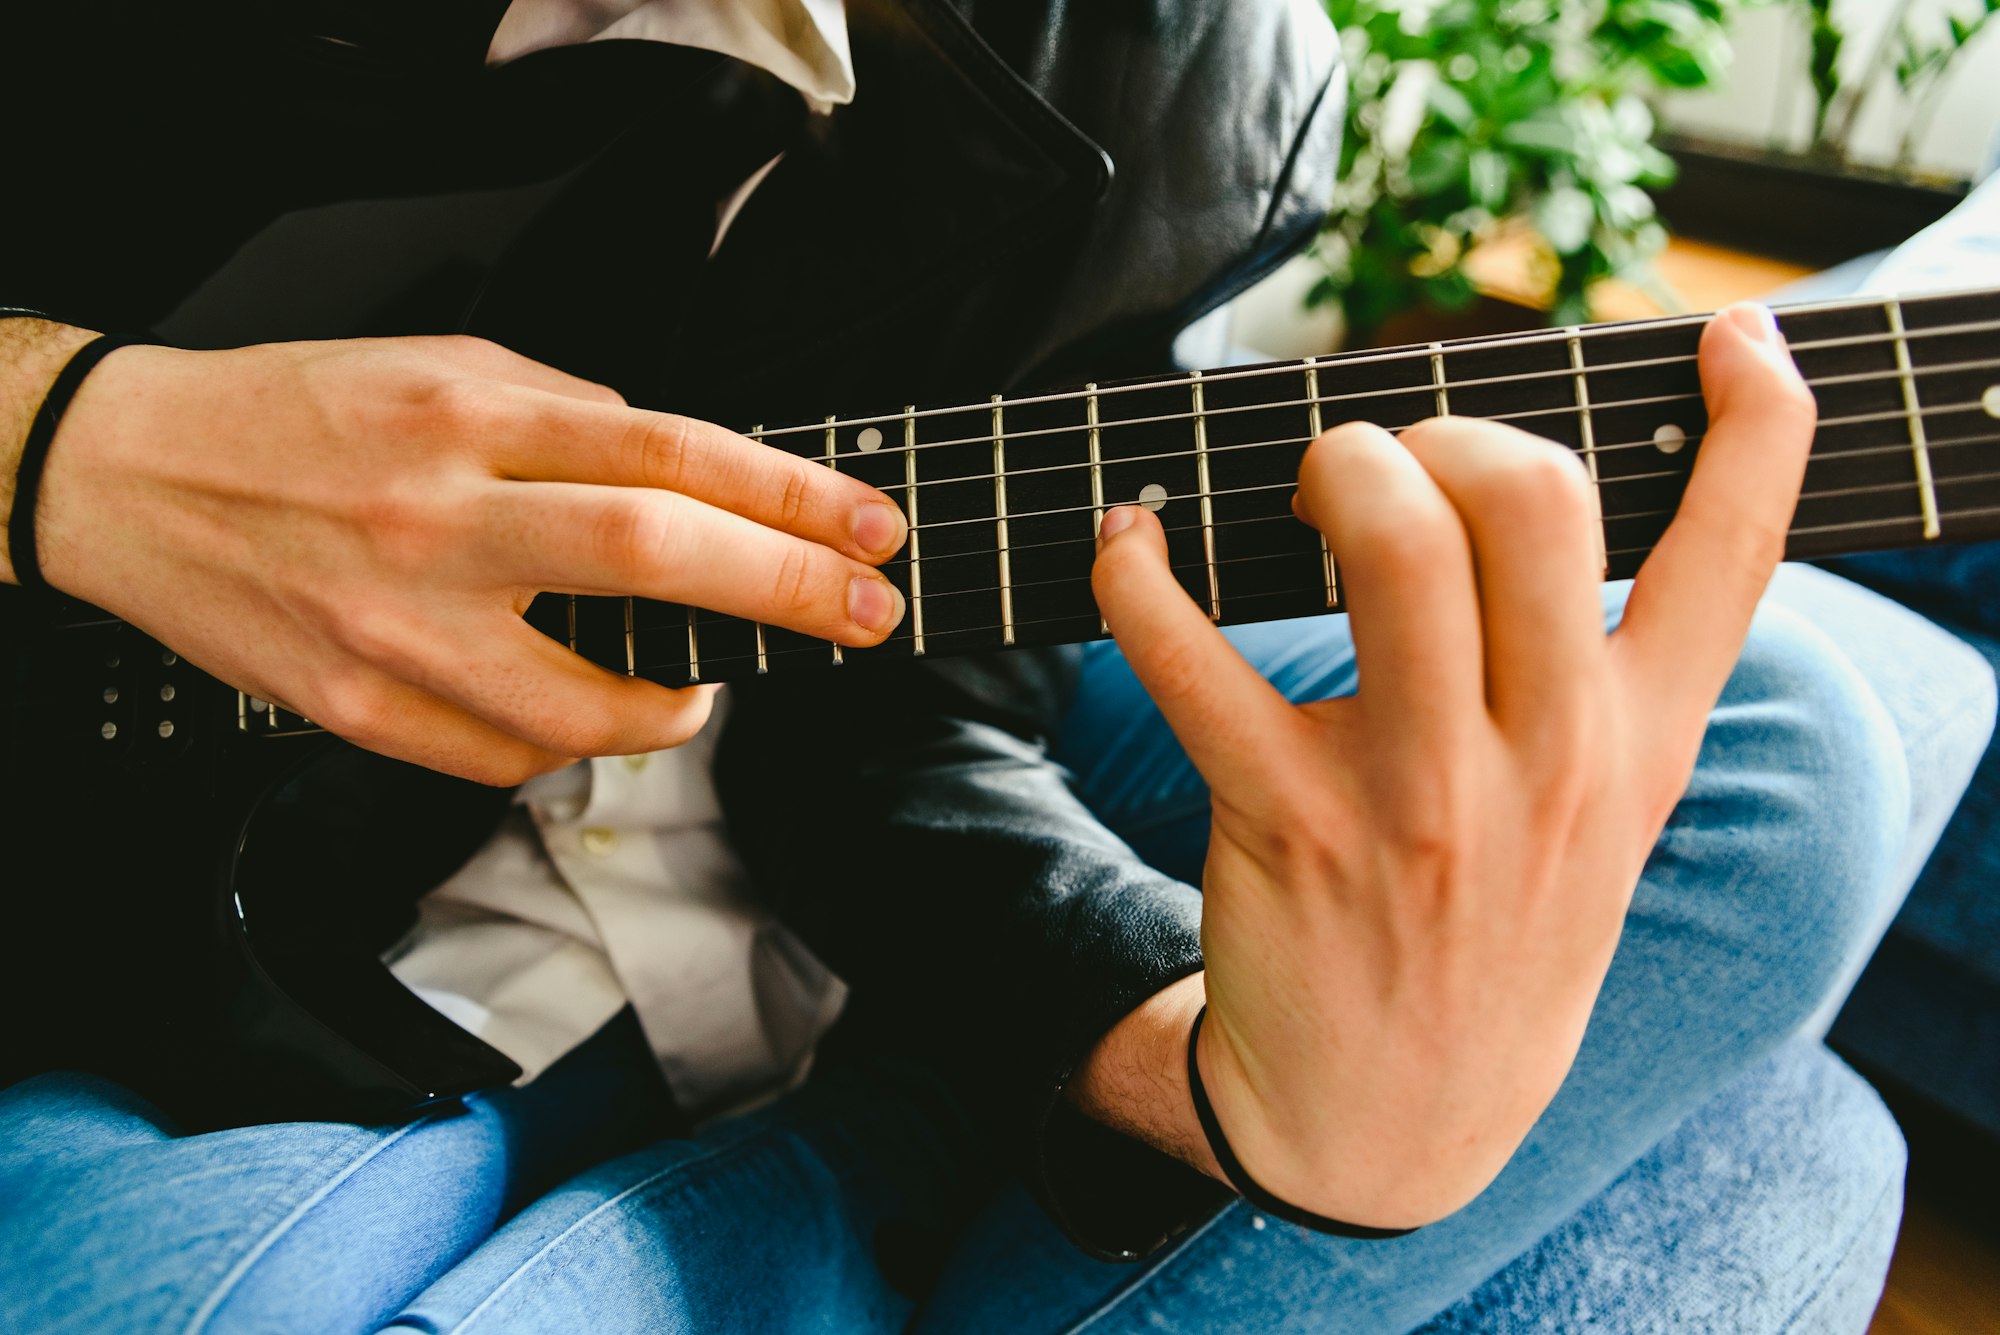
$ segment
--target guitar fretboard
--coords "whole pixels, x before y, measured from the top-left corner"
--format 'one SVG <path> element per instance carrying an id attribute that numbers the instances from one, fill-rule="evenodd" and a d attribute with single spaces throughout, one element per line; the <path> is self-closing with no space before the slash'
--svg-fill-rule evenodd
<path id="1" fill-rule="evenodd" d="M 1303 616 L 1340 608 L 1339 568 L 1319 536 L 1290 513 L 1302 452 L 1324 426 L 1361 418 L 1395 430 L 1442 414 L 1504 420 L 1578 452 L 1598 491 L 1607 578 L 1632 576 L 1674 515 L 1707 427 L 1694 358 L 1704 318 L 1683 318 L 1464 340 L 1018 395 L 970 405 L 922 408 L 748 432 L 771 445 L 852 474 L 898 500 L 911 524 L 908 546 L 883 569 L 909 600 L 906 620 L 884 644 L 864 651 L 684 606 L 645 600 L 544 595 L 529 614 L 536 626 L 604 666 L 672 685 L 736 680 L 764 673 L 1095 640 L 1105 632 L 1088 583 L 1097 526 L 1107 508 L 1136 502 L 1155 510 L 1166 531 L 1172 568 L 1191 598 L 1222 625 Z M 1778 321 L 1820 406 L 1820 422 L 1787 550 L 1795 557 L 2000 536 L 2000 291 L 1782 308 Z"/>

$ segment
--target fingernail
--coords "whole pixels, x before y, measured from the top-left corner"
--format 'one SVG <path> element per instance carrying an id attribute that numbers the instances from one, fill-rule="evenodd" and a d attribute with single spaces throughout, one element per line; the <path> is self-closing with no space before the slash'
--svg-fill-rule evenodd
<path id="1" fill-rule="evenodd" d="M 886 633 L 900 623 L 904 612 L 904 601 L 901 594 L 893 585 L 878 577 L 860 576 L 850 582 L 848 597 L 848 612 L 855 623 L 872 632 Z"/>
<path id="2" fill-rule="evenodd" d="M 1754 342 L 1777 343 L 1781 337 L 1774 316 L 1768 307 L 1760 305 L 1739 305 L 1731 308 L 1727 313 L 1732 322 L 1744 336 Z"/>
<path id="3" fill-rule="evenodd" d="M 1132 526 L 1138 515 L 1131 506 L 1123 506 L 1112 510 L 1105 515 L 1099 527 L 1098 540 L 1100 546 Z"/>
<path id="4" fill-rule="evenodd" d="M 889 502 L 871 502 L 860 507 L 855 517 L 852 529 L 853 539 L 860 549 L 873 555 L 884 556 L 892 555 L 902 545 L 904 534 L 904 523 L 900 510 Z"/>

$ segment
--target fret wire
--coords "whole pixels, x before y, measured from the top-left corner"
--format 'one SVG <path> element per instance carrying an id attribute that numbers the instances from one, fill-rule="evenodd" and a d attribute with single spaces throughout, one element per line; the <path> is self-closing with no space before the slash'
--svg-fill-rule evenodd
<path id="1" fill-rule="evenodd" d="M 577 626 L 578 618 L 577 595 L 573 594 L 567 594 L 567 636 L 569 649 L 574 653 L 577 648 Z"/>
<path id="2" fill-rule="evenodd" d="M 1002 396 L 994 395 L 991 400 L 991 430 L 994 474 L 995 520 L 998 544 L 998 563 L 1003 645 L 1012 645 L 1015 641 L 1009 549 L 1004 448 L 1005 441 Z"/>
<path id="3" fill-rule="evenodd" d="M 236 691 L 237 701 L 237 719 L 239 731 L 249 731 L 248 693 L 240 689 Z"/>
<path id="4" fill-rule="evenodd" d="M 1086 416 L 1093 517 L 1093 543 L 1102 526 L 1104 515 L 1103 477 L 1101 447 L 1100 411 L 1096 383 L 1086 385 Z M 1108 622 L 1100 614 L 1100 631 L 1109 632 Z"/>
<path id="5" fill-rule="evenodd" d="M 636 675 L 636 648 L 634 628 L 634 597 L 626 596 L 623 600 L 624 640 L 626 663 L 626 676 Z"/>
<path id="6" fill-rule="evenodd" d="M 760 621 L 754 623 L 754 644 L 757 674 L 768 674 L 768 653 L 765 624 Z M 763 427 L 761 423 L 752 427 L 750 437 L 761 442 L 763 438 Z M 912 533 L 912 543 L 916 539 Z"/>
<path id="7" fill-rule="evenodd" d="M 1683 393 L 1633 397 L 1592 404 L 1595 410 L 1613 410 L 1670 403 L 1697 402 L 1703 398 L 1697 390 Z M 1575 413 L 1574 405 L 1562 405 L 1477 416 L 1475 421 L 1520 422 L 1540 417 Z M 1916 377 L 1973 370 L 2000 370 L 2000 358 L 1984 361 L 1966 362 L 1914 368 Z M 1808 387 L 1899 378 L 1900 372 L 1893 370 L 1805 380 Z M 1317 406 L 1303 399 L 1209 410 L 1207 416 L 1213 418 L 1229 413 Z M 1009 477 L 1072 471 L 1089 466 L 1081 462 L 1012 469 Z M 1189 457 L 1190 451 L 1182 449 L 1124 457 L 1117 462 L 1132 463 Z M 936 487 L 991 480 L 989 475 L 965 475 L 919 484 Z M 1651 439 L 1597 447 L 1600 454 L 1625 449 L 1658 448 Z M 1286 439 L 1211 447 L 1212 453 L 1296 442 Z M 1109 426 L 1133 424 L 1142 420 L 1149 423 L 1168 423 L 1188 420 L 1189 414 L 1168 414 L 1157 417 L 1105 424 Z M 1074 428 L 1054 427 L 1012 433 L 1011 439 L 1071 432 Z M 988 436 L 951 441 L 926 442 L 917 448 L 926 449 L 948 444 L 986 443 Z M 1572 368 L 1550 373 L 1532 373 L 1575 377 Z M 1323 398 L 1320 403 L 1339 403 L 1340 395 Z M 1899 409 L 1883 416 L 1901 418 L 1905 410 Z M 1615 368 L 1602 366 L 1589 368 L 1592 374 Z M 1393 392 L 1407 394 L 1414 391 L 1411 386 Z M 1963 410 L 1932 408 L 1926 412 Z M 1404 428 L 1400 426 L 1384 428 L 1394 432 Z M 1453 387 L 1464 388 L 1470 381 Z"/>
<path id="8" fill-rule="evenodd" d="M 1807 464 L 1904 453 L 1907 447 L 1899 444 L 1812 455 Z M 1272 523 L 1292 524 L 1300 522 L 1290 512 L 1217 521 L 1217 528 Z M 1665 470 L 1657 472 L 1619 476 L 1605 479 L 1606 486 L 1687 476 L 1685 470 Z M 1972 436 L 1931 442 L 1934 450 L 1989 443 L 2000 437 Z M 1800 500 L 1811 500 L 1852 493 L 1854 488 L 1821 488 L 1801 492 Z M 1066 538 L 1015 547 L 1015 550 L 1079 545 L 1093 540 L 1086 538 Z M 1664 510 L 1643 510 L 1614 513 L 1609 518 L 1622 521 L 1661 516 L 1672 512 Z M 985 559 L 986 552 L 967 552 L 931 558 L 937 560 Z M 997 585 L 982 588 L 932 595 L 936 598 L 955 596 L 955 592 L 988 593 L 996 591 Z M 1191 532 L 1198 524 L 1166 526 L 1166 533 Z M 1698 433 L 1687 438 L 1691 444 L 1703 437 Z M 716 621 L 735 619 L 717 616 Z M 1907 486 L 1911 483 L 1899 483 L 1892 486 Z"/>
<path id="9" fill-rule="evenodd" d="M 1903 418 L 1904 409 L 1890 411 L 1825 419 L 1818 424 L 1821 428 Z M 1279 438 L 1268 441 L 1254 442 L 1217 448 L 1217 452 L 1228 449 L 1271 448 L 1310 444 L 1307 438 Z M 1633 449 L 1657 449 L 1655 442 L 1649 439 L 1597 446 L 1596 452 L 1601 455 Z M 1090 508 L 1086 506 L 1071 506 L 1055 509 L 1025 512 L 1012 518 L 1034 518 L 1074 513 Z M 1982 406 L 1977 402 L 1938 406 L 1924 411 L 1931 415 L 1968 411 Z M 937 521 L 924 525 L 927 530 L 989 522 L 979 518 Z M 1198 498 L 1198 493 L 1172 494 L 1160 499 L 1164 502 Z M 1382 428 L 1394 436 L 1408 429 L 1413 423 Z M 1214 495 L 1237 494 L 1244 490 L 1266 490 L 1266 487 L 1217 491 Z M 1838 453 L 1813 455 L 1815 459 L 1841 457 Z M 986 480 L 980 477 L 947 480 L 959 482 Z M 1175 457 L 1188 457 L 1184 451 Z M 1495 417 L 1475 420 L 1500 420 Z"/>
<path id="10" fill-rule="evenodd" d="M 689 678 L 691 682 L 700 682 L 700 660 L 696 608 L 691 605 L 687 607 L 687 638 L 689 658 Z"/>
<path id="11" fill-rule="evenodd" d="M 1305 378 L 1308 406 L 1308 441 L 1315 441 L 1324 432 L 1321 405 L 1319 401 L 1317 360 L 1308 356 L 1305 360 Z M 1326 536 L 1323 532 L 1319 535 L 1327 608 L 1338 606 L 1338 584 L 1336 568 Z"/>
<path id="12" fill-rule="evenodd" d="M 1900 301 L 1892 300 L 1885 304 L 1891 330 L 1895 337 L 1894 350 L 1900 375 L 1903 397 L 1908 414 L 1911 445 L 1920 492 L 1919 502 L 1926 540 L 1936 540 L 1941 533 L 1924 425 L 1909 353 Z"/>
<path id="13" fill-rule="evenodd" d="M 1803 493 L 1800 501 L 1828 499 L 1855 495 L 1892 493 L 1915 486 L 1913 482 L 1904 481 L 1825 489 Z M 1223 566 L 1239 566 L 1264 561 L 1297 559 L 1297 552 L 1284 551 L 1225 558 L 1218 563 Z M 1015 588 L 1045 588 L 1071 586 L 1088 581 L 1088 575 L 1066 575 L 1016 583 Z M 1238 525 L 1300 523 L 1294 516 L 1273 514 L 1224 522 Z M 2000 470 L 1944 480 L 1943 486 L 2000 481 Z M 1674 510 L 1657 509 L 1623 513 L 1613 517 L 1620 521 L 1631 521 L 1672 515 Z M 993 593 L 994 587 L 953 590 L 936 596 L 942 598 Z M 1191 564 L 1169 566 L 1176 573 L 1197 573 L 1204 567 Z M 1196 526 L 1188 525 L 1167 531 L 1186 532 Z"/>
<path id="14" fill-rule="evenodd" d="M 1429 357 L 1436 403 L 1436 415 L 1442 417 L 1451 416 L 1445 376 L 1442 343 L 1432 342 L 1429 346 Z"/>
<path id="15" fill-rule="evenodd" d="M 1714 318 L 1714 311 L 1690 316 L 1608 323 L 1584 328 L 1586 339 L 1703 326 Z M 1533 334 L 1466 340 L 1455 346 L 1464 350 L 1486 351 L 1533 347 L 1565 339 L 1566 331 L 1552 330 Z M 1332 355 L 1331 363 L 1344 367 L 1409 361 L 1429 355 L 1425 349 L 1406 347 L 1369 352 Z M 1874 303 L 1844 298 L 1820 302 L 1789 304 L 1772 308 L 1780 322 L 1788 316 L 1859 311 Z M 1881 335 L 1852 335 L 1787 343 L 1792 352 L 1884 342 Z M 2000 329 L 2000 320 L 1962 322 L 1912 331 L 1910 337 L 1932 337 Z M 1291 370 L 1289 362 L 1208 373 L 1211 381 L 1265 378 Z M 1076 401 L 1085 391 L 1070 389 L 1002 399 L 1009 407 Z M 1169 376 L 1099 388 L 1101 397 L 1170 387 L 1178 377 Z M 1989 288 L 1924 294 L 1925 302 L 1995 295 Z M 1696 360 L 1691 356 L 1607 364 L 1593 369 L 1606 370 Z M 979 406 L 974 404 L 958 404 L 919 410 L 918 417 L 965 413 Z M 843 426 L 879 425 L 896 422 L 898 414 L 851 418 L 836 424 Z M 817 423 L 767 430 L 759 439 L 818 430 Z"/>
<path id="16" fill-rule="evenodd" d="M 1893 528 L 1909 524 L 1910 520 L 1893 518 L 1855 521 L 1791 529 L 1788 536 L 1796 537 L 1835 532 L 1858 532 L 1870 529 Z M 1955 519 L 2000 518 L 2000 505 L 1953 511 L 1951 516 Z M 1077 618 L 1066 616 L 1034 619 L 1020 622 L 1021 626 L 1072 622 Z M 1641 555 L 1654 550 L 1650 545 L 1612 550 L 1612 556 Z M 782 651 L 780 656 L 803 654 L 805 650 Z M 997 629 L 992 626 L 966 628 L 970 631 Z M 718 662 L 743 661 L 743 655 Z M 1899 485 L 1910 486 L 1915 484 L 1905 483 Z"/>
<path id="17" fill-rule="evenodd" d="M 824 419 L 824 434 L 825 466 L 834 471 L 838 471 L 837 456 L 837 418 L 830 415 Z M 837 666 L 844 664 L 843 647 L 836 641 L 829 641 L 831 648 L 831 662 Z"/>
<path id="18" fill-rule="evenodd" d="M 915 449 L 917 431 L 914 405 L 906 405 L 904 421 L 905 457 L 905 485 L 908 531 L 910 604 L 913 638 L 913 657 L 924 657 L 926 647 L 920 561 L 920 533 L 917 467 Z"/>
<path id="19" fill-rule="evenodd" d="M 1579 327 L 1572 326 L 1568 340 L 1571 363 L 1574 374 L 1574 391 L 1580 423 L 1582 458 L 1590 483 L 1590 493 L 1595 523 L 1594 533 L 1601 571 L 1608 571 L 1608 541 L 1605 531 L 1605 521 L 1586 366 Z"/>
<path id="20" fill-rule="evenodd" d="M 1210 618 L 1219 622 L 1222 616 L 1214 534 L 1214 520 L 1212 503 L 1202 375 L 1198 370 L 1191 373 L 1189 379 L 1194 421 L 1193 425 L 1196 453 L 1196 468 L 1208 592 Z"/>
<path id="21" fill-rule="evenodd" d="M 1810 471 L 1810 466 L 1885 454 L 1906 454 L 1909 446 L 1867 446 L 1858 450 L 1839 450 L 1830 454 L 1815 454 L 1805 462 Z M 1621 486 L 1627 482 L 1659 482 L 1665 478 L 1687 478 L 1688 470 L 1672 468 L 1648 474 L 1625 474 L 1604 480 L 1604 486 Z M 1241 520 L 1216 520 L 1216 528 L 1231 528 L 1240 524 L 1271 524 L 1280 520 L 1294 525 L 1299 519 L 1291 514 L 1267 514 L 1263 516 L 1247 516 Z M 1014 545 L 1014 552 L 1029 552 L 1038 548 L 1069 548 L 1090 542 L 1090 538 L 1053 538 L 1049 541 Z M 934 556 L 931 562 L 965 562 L 969 560 L 986 560 L 985 552 L 955 552 L 949 556 Z M 1985 444 L 1987 437 L 1932 442 L 1932 450 L 1944 450 L 1965 444 Z M 1190 534 L 1201 524 L 1168 524 L 1163 530 L 1169 534 Z M 1612 520 L 1627 520 L 1661 512 L 1635 512 L 1631 514 L 1612 514 Z M 1697 432 L 1685 439 L 1688 444 L 1700 444 L 1705 432 Z M 1825 492 L 1812 492 L 1800 495 L 1800 500 L 1812 500 Z M 1875 415 L 1879 418 L 1900 418 L 1900 412 Z"/>
<path id="22" fill-rule="evenodd" d="M 1802 493 L 1801 501 L 1857 494 L 1885 494 L 1916 487 L 1913 480 Z M 1223 559 L 1221 565 L 1238 566 L 1264 561 L 1295 558 L 1296 553 L 1278 552 Z M 1019 587 L 1049 587 L 1089 583 L 1089 576 L 1085 574 L 1022 583 Z M 1943 486 L 2000 481 L 2000 471 L 1944 480 Z M 1789 537 L 1854 527 L 1849 523 L 1800 527 L 1789 530 Z M 1652 510 L 1614 516 L 1622 521 L 1664 517 L 1675 512 L 1669 510 Z M 1299 522 L 1289 516 L 1271 515 L 1252 520 L 1233 521 L 1239 523 Z M 1652 551 L 1651 545 L 1613 549 L 1611 555 L 1632 555 Z M 936 597 L 947 597 L 994 592 L 992 588 L 957 590 Z M 1866 525 L 1897 525 L 1912 522 L 1906 518 L 1861 521 Z M 1169 566 L 1175 574 L 1196 573 L 1202 567 L 1191 564 Z M 1953 511 L 1954 516 L 1970 516 L 1989 513 L 2000 514 L 2000 506 L 1990 510 Z M 2000 436 L 1987 436 L 1959 443 L 1989 443 L 2000 440 Z M 1040 622 L 1071 621 L 1074 617 L 1041 618 Z M 972 630 L 994 630 L 1000 627 L 989 625 L 968 628 Z M 1016 623 L 1020 625 L 1040 624 L 1031 620 Z"/>

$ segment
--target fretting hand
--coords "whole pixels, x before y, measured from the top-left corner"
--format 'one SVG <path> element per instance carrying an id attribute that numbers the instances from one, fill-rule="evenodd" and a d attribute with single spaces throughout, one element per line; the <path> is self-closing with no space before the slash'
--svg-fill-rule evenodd
<path id="1" fill-rule="evenodd" d="M 1765 310 L 1740 306 L 1710 322 L 1699 355 L 1711 421 L 1679 514 L 1637 578 L 1618 631 L 1603 631 L 1599 540 L 1587 477 L 1571 452 L 1503 425 L 1447 417 L 1391 435 L 1361 423 L 1328 431 L 1307 452 L 1295 508 L 1328 538 L 1351 613 L 1360 687 L 1354 698 L 1292 706 L 1250 668 L 1175 583 L 1158 520 L 1134 507 L 1107 515 L 1094 583 L 1110 629 L 1213 791 L 1213 830 L 1203 881 L 1205 972 L 1154 997 L 1102 1041 L 1071 1088 L 1086 1110 L 1216 1172 L 1186 1101 L 1183 1046 L 1194 1009 L 1207 999 L 1199 1062 L 1220 1123 L 1249 1176 L 1292 1205 L 1353 1223 L 1393 1228 L 1427 1223 L 1461 1206 L 1495 1177 L 1555 1093 L 1573 1061 L 1643 865 L 1690 775 L 1706 725 L 1783 547 L 1812 435 L 1815 407 Z"/>
<path id="2" fill-rule="evenodd" d="M 633 595 L 699 605 L 858 647 L 879 643 L 902 617 L 903 599 L 875 568 L 905 540 L 901 511 L 872 487 L 702 422 L 627 408 L 615 393 L 475 339 L 446 337 L 268 345 L 214 353 L 136 346 L 114 352 L 85 382 L 54 440 L 37 510 L 38 547 L 49 583 L 132 622 L 225 682 L 281 703 L 366 748 L 486 782 L 511 783 L 585 755 L 638 753 L 685 741 L 707 717 L 712 689 L 673 690 L 603 670 L 531 629 L 520 616 L 537 591 Z"/>

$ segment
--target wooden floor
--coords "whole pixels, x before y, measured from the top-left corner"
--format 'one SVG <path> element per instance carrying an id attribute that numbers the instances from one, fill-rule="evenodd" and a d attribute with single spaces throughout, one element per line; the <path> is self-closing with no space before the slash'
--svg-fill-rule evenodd
<path id="1" fill-rule="evenodd" d="M 1891 1087 L 1886 1095 L 1909 1144 L 1910 1164 L 1904 1218 L 1887 1286 L 1869 1335 L 1993 1335 L 2000 1330 L 2000 1193 L 2000 1145 Z"/>

